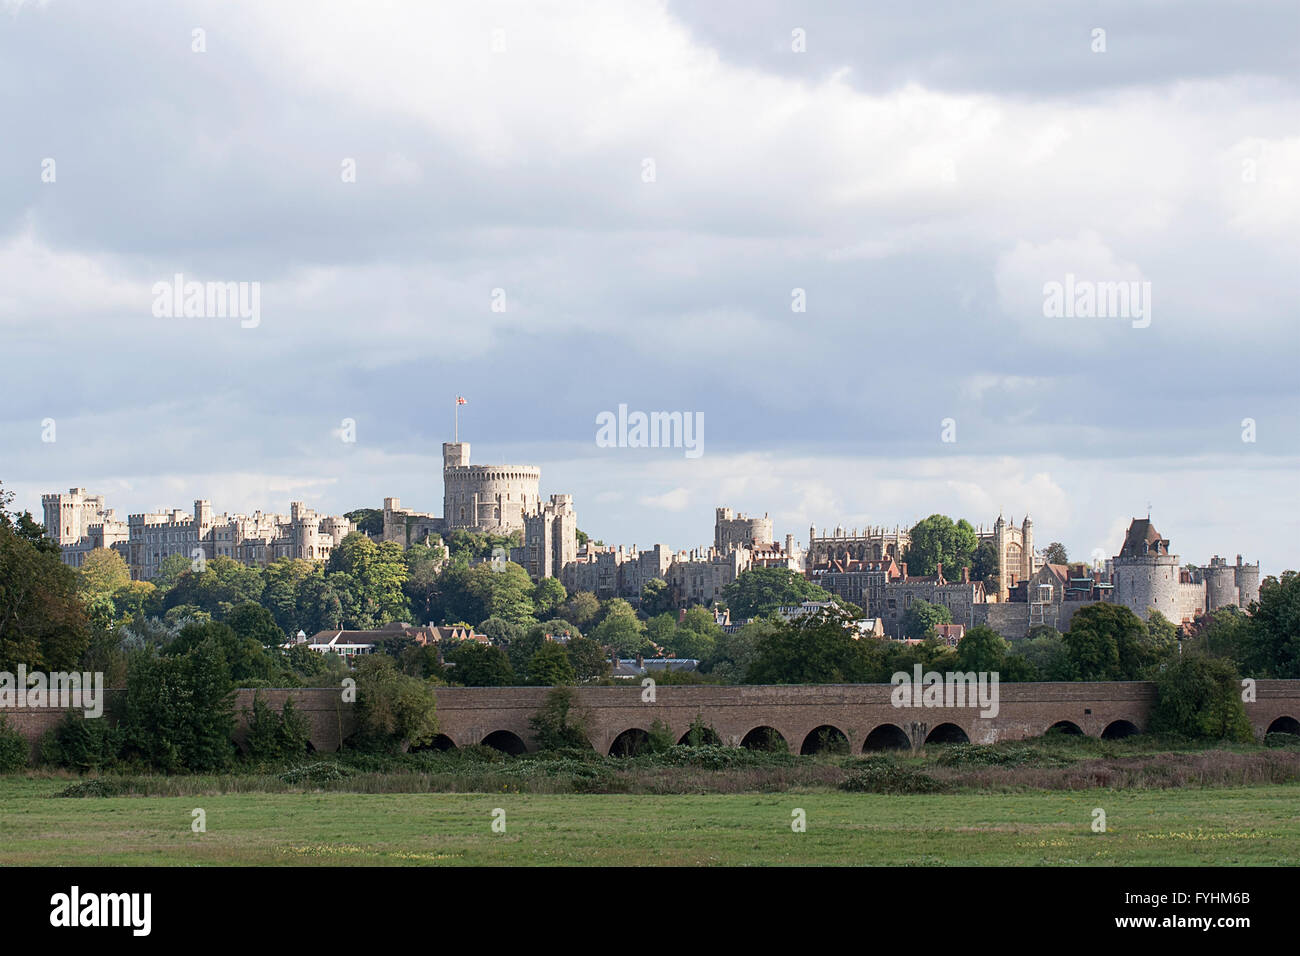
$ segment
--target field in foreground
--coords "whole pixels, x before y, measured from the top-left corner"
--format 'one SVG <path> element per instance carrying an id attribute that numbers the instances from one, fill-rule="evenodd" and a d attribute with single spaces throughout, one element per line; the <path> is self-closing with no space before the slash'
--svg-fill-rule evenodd
<path id="1" fill-rule="evenodd" d="M 575 794 L 351 793 L 347 792 L 231 793 L 184 797 L 120 797 L 86 800 L 53 798 L 68 782 L 52 778 L 0 777 L 0 865 L 526 865 L 549 864 L 642 865 L 1293 865 L 1300 857 L 1299 786 L 1169 790 L 892 795 L 833 792 L 675 795 Z M 1092 833 L 1094 807 L 1106 811 L 1107 833 Z M 792 832 L 792 810 L 806 811 L 807 832 Z M 207 833 L 192 832 L 193 809 L 205 811 Z M 505 810 L 505 833 L 493 833 L 494 810 Z"/>

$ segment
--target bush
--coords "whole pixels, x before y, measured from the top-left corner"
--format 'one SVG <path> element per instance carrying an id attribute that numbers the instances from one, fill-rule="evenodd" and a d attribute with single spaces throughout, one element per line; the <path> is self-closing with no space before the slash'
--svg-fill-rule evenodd
<path id="1" fill-rule="evenodd" d="M 276 760 L 300 757 L 306 753 L 310 735 L 306 720 L 296 709 L 291 698 L 286 699 L 281 711 L 277 714 L 255 693 L 251 714 L 246 708 L 244 712 L 248 727 L 246 742 L 250 757 L 261 760 Z"/>
<path id="2" fill-rule="evenodd" d="M 1277 732 L 1266 734 L 1264 741 L 1266 746 L 1272 748 L 1291 748 L 1300 747 L 1300 735 Z"/>
<path id="3" fill-rule="evenodd" d="M 590 749 L 589 732 L 592 717 L 587 710 L 581 706 L 573 689 L 567 686 L 557 686 L 548 692 L 539 711 L 528 720 L 538 747 L 543 750 L 579 749 Z"/>
<path id="4" fill-rule="evenodd" d="M 154 767 L 165 772 L 218 770 L 227 766 L 235 750 L 231 738 L 235 721 L 234 701 L 235 691 L 228 665 L 217 642 L 205 639 L 181 654 L 155 658 L 145 651 L 134 653 L 128 666 L 126 719 L 124 725 L 127 745 Z"/>
<path id="5" fill-rule="evenodd" d="M 1240 676 L 1233 662 L 1192 653 L 1183 657 L 1163 670 L 1156 679 L 1157 700 L 1152 712 L 1151 730 L 1156 733 L 1179 735 L 1192 739 L 1227 740 L 1246 742 L 1254 742 L 1254 731 L 1246 715 L 1242 701 Z"/>
<path id="6" fill-rule="evenodd" d="M 648 751 L 653 754 L 663 754 L 675 746 L 675 738 L 667 724 L 656 718 L 651 724 L 648 733 Z"/>
<path id="7" fill-rule="evenodd" d="M 332 762 L 316 762 L 295 767 L 285 771 L 279 775 L 279 779 L 286 783 L 294 785 L 309 784 L 318 784 L 348 779 L 354 775 L 353 771 L 349 768 Z"/>
<path id="8" fill-rule="evenodd" d="M 102 778 L 94 778 L 69 785 L 63 790 L 57 796 L 68 798 L 109 797 L 124 795 L 128 788 L 121 782 Z"/>
<path id="9" fill-rule="evenodd" d="M 18 731 L 10 726 L 6 715 L 0 715 L 0 773 L 10 773 L 23 769 L 27 766 L 30 749 L 26 738 Z"/>
<path id="10" fill-rule="evenodd" d="M 839 789 L 850 792 L 858 792 L 892 794 L 921 794 L 942 792 L 949 788 L 945 783 L 921 771 L 899 765 L 886 759 L 876 758 L 866 762 L 865 766 L 852 772 L 839 785 Z"/>
<path id="11" fill-rule="evenodd" d="M 118 762 L 125 736 L 121 728 L 111 725 L 106 718 L 89 719 L 75 712 L 68 712 L 58 725 L 43 736 L 40 747 L 41 763 L 68 769 L 82 771 L 103 769 Z"/>

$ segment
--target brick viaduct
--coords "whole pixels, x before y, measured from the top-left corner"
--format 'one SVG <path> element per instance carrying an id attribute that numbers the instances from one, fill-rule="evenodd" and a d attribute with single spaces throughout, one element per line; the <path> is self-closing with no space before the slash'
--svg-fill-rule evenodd
<path id="1" fill-rule="evenodd" d="M 890 701 L 891 685 L 656 686 L 653 702 L 644 701 L 642 687 L 577 687 L 578 700 L 591 714 L 591 743 L 600 753 L 621 752 L 660 720 L 678 738 L 684 737 L 697 716 L 724 744 L 753 746 L 773 731 L 795 752 L 811 752 L 841 735 L 851 752 L 943 742 L 985 743 L 1038 736 L 1054 727 L 1091 736 L 1118 737 L 1147 730 L 1155 685 L 1143 682 L 1002 684 L 997 716 L 984 718 L 977 707 L 895 708 Z M 529 722 L 550 689 L 542 687 L 502 688 L 441 688 L 437 690 L 438 747 L 484 744 L 515 753 L 534 748 Z M 242 715 L 256 693 L 277 710 L 289 695 L 309 722 L 316 751 L 335 751 L 352 730 L 351 707 L 335 689 L 239 690 L 236 708 Z M 1277 730 L 1300 734 L 1300 680 L 1259 680 L 1256 700 L 1244 706 L 1257 735 Z M 7 710 L 10 721 L 33 742 L 61 718 L 60 710 Z M 108 711 L 121 710 L 123 691 L 109 691 Z M 243 737 L 242 717 L 235 737 Z"/>

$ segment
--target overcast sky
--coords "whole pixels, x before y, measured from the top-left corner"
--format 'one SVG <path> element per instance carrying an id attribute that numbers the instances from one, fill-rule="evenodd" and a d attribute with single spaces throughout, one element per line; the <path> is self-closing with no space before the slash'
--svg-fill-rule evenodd
<path id="1" fill-rule="evenodd" d="M 543 494 L 573 493 L 582 529 L 611 543 L 689 547 L 710 543 L 715 506 L 772 515 L 778 537 L 818 527 L 907 524 L 936 511 L 982 523 L 1031 513 L 1039 546 L 1061 539 L 1074 557 L 1116 553 L 1129 518 L 1148 513 L 1186 562 L 1240 552 L 1272 574 L 1295 565 L 1300 225 L 1300 20 L 1293 3 L 702 3 L 156 2 L 0 0 L 0 480 L 37 514 L 41 493 L 85 485 L 124 514 L 210 500 L 217 511 L 287 510 L 292 498 L 333 514 L 400 496 L 405 507 L 441 512 L 441 442 L 451 439 L 454 396 L 474 461 L 541 465 Z M 702 413 L 704 450 L 597 447 L 596 415 L 618 409 Z M 260 283 L 260 319 L 155 316 L 153 287 L 179 273 L 188 281 Z M 1078 281 L 1150 283 L 1150 318 L 1045 316 L 1044 283 Z"/>

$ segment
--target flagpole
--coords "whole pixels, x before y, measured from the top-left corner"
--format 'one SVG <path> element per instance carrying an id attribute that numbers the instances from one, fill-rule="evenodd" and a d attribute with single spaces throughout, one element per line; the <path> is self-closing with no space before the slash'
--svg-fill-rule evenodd
<path id="1" fill-rule="evenodd" d="M 458 431 L 458 425 L 459 399 L 458 397 L 454 404 L 455 426 L 455 442 L 459 444 Z"/>

